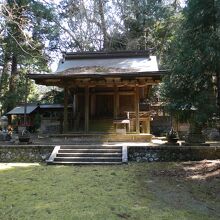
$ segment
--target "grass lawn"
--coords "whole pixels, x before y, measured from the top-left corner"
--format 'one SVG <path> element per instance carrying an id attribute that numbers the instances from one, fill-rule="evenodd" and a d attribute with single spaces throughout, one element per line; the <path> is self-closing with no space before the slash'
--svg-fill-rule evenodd
<path id="1" fill-rule="evenodd" d="M 184 219 L 195 220 L 209 220 L 220 219 L 220 160 L 215 161 L 208 161 L 184 163 L 131 163 L 127 165 L 109 166 L 48 166 L 44 165 L 21 167 L 14 167 L 10 168 L 6 165 L 0 163 L 0 220 L 24 220 L 28 219 L 37 220 L 91 220 L 123 219 L 140 220 L 161 220 L 180 220 Z"/>

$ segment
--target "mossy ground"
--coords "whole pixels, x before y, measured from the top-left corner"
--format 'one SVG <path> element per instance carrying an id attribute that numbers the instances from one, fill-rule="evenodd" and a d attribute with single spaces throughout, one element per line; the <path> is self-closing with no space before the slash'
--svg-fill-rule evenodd
<path id="1" fill-rule="evenodd" d="M 5 220 L 24 220 L 28 219 L 37 220 L 79 220 L 106 220 L 110 219 L 153 220 L 175 220 L 198 220 L 203 220 L 220 219 L 220 182 L 219 167 L 210 171 L 210 169 L 201 173 L 195 173 L 195 168 L 199 164 L 169 163 L 131 163 L 127 165 L 109 166 L 48 166 L 44 165 L 24 167 L 16 167 L 9 169 L 0 169 L 0 219 Z M 211 171 L 214 175 L 209 175 Z"/>

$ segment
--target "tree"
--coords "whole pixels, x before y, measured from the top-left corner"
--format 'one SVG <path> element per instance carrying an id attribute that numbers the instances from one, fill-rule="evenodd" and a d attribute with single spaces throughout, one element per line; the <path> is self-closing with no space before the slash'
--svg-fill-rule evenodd
<path id="1" fill-rule="evenodd" d="M 53 89 L 49 91 L 44 93 L 43 97 L 41 99 L 41 103 L 50 104 L 54 104 L 63 103 L 64 91 L 62 91 L 55 89 Z"/>
<path id="2" fill-rule="evenodd" d="M 215 14 L 214 15 L 214 37 L 216 40 L 214 45 L 215 51 L 215 61 L 214 59 L 215 67 L 215 74 L 214 74 L 216 78 L 216 87 L 217 93 L 216 91 L 217 97 L 217 101 L 219 117 L 220 119 L 220 60 L 220 47 L 219 43 L 220 35 L 220 1 L 215 0 L 214 2 L 214 6 L 215 10 L 214 9 Z"/>
<path id="3" fill-rule="evenodd" d="M 169 39 L 172 38 L 175 26 L 178 22 L 178 17 L 180 9 L 180 0 L 96 0 L 64 0 L 61 2 L 60 19 L 57 23 L 63 31 L 64 40 L 63 45 L 65 49 L 78 51 L 111 50 L 130 50 L 151 48 L 162 58 L 165 51 L 169 43 Z"/>
<path id="4" fill-rule="evenodd" d="M 24 100 L 24 93 L 18 93 L 20 88 L 20 82 L 23 78 L 23 74 L 33 71 L 39 72 L 48 70 L 47 65 L 49 59 L 48 52 L 55 49 L 57 44 L 59 35 L 58 30 L 53 20 L 54 14 L 51 6 L 44 4 L 41 2 L 30 0 L 20 0 L 16 1 L 12 0 L 8 0 L 3 2 L 1 10 L 2 20 L 3 25 L 1 31 L 1 56 L 3 68 L 2 72 L 0 92 L 0 98 L 3 105 L 3 109 L 7 111 L 16 105 L 16 103 Z"/>
<path id="5" fill-rule="evenodd" d="M 104 50 L 108 49 L 109 45 L 110 32 L 109 31 L 109 26 L 112 26 L 112 19 L 109 15 L 111 8 L 108 0 L 63 0 L 61 3 L 61 10 L 57 9 L 60 15 L 60 20 L 56 22 L 60 27 L 63 31 L 64 40 L 63 43 L 63 47 L 68 50 L 85 51 Z"/>
<path id="6" fill-rule="evenodd" d="M 179 19 L 179 15 L 182 8 L 180 6 L 180 1 L 176 0 L 165 0 L 167 1 L 159 0 L 118 0 L 118 6 L 121 12 L 120 15 L 122 21 L 124 25 L 124 35 L 126 39 L 126 48 L 132 50 L 137 49 L 141 49 L 152 48 L 155 54 L 157 55 L 159 60 L 163 60 L 163 55 L 166 50 L 173 35 L 177 24 Z"/>
<path id="7" fill-rule="evenodd" d="M 214 86 L 213 77 L 217 72 L 217 68 L 220 59 L 219 52 L 220 39 L 215 29 L 216 8 L 215 1 L 211 0 L 189 0 L 187 6 L 183 12 L 184 18 L 180 27 L 177 35 L 173 41 L 170 50 L 170 55 L 167 60 L 167 63 L 170 69 L 170 73 L 165 77 L 161 89 L 161 94 L 167 104 L 169 111 L 190 122 L 192 133 L 199 133 L 204 126 L 212 117 L 216 109 L 216 105 L 214 95 Z"/>

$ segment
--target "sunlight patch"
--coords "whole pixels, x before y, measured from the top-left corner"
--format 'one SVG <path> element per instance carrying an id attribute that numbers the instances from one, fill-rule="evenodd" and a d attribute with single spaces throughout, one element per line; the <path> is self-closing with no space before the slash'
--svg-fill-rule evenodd
<path id="1" fill-rule="evenodd" d="M 18 167 L 23 167 L 36 166 L 40 166 L 40 164 L 38 163 L 0 163 L 0 170 L 5 170 Z"/>
<path id="2" fill-rule="evenodd" d="M 186 178 L 191 179 L 197 179 L 204 180 L 209 178 L 218 177 L 220 176 L 220 160 L 202 160 L 204 161 L 192 162 L 188 162 L 184 164 L 186 165 L 184 168 L 185 171 L 189 173 L 188 177 Z"/>

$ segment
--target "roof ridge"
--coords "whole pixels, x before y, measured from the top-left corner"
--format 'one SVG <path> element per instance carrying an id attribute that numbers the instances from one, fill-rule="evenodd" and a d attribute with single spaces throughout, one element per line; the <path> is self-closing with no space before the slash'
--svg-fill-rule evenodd
<path id="1" fill-rule="evenodd" d="M 120 58 L 129 57 L 149 57 L 152 50 L 150 49 L 146 49 L 148 50 L 137 50 L 133 51 L 129 50 L 125 51 L 96 51 L 90 52 L 92 51 L 76 52 L 61 52 L 63 53 L 63 57 L 64 59 L 85 58 L 92 58 L 90 59 L 99 58 L 117 58 L 122 57 Z"/>

